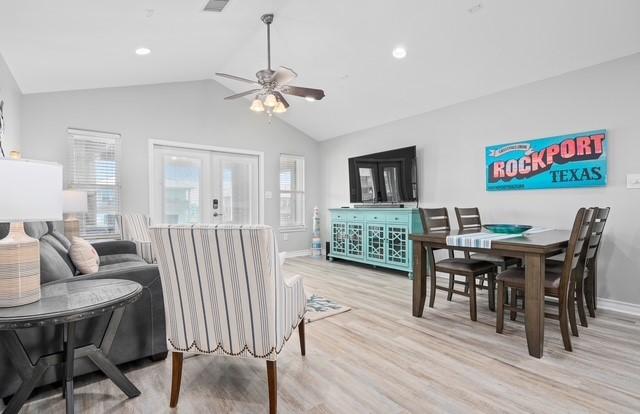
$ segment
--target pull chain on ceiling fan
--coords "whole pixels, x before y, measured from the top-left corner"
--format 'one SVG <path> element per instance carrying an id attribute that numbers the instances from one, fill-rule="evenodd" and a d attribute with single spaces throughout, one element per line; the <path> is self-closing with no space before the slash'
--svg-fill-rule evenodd
<path id="1" fill-rule="evenodd" d="M 309 101 L 321 100 L 325 95 L 324 90 L 289 85 L 297 76 L 296 72 L 289 68 L 282 66 L 276 71 L 272 70 L 271 63 L 270 25 L 273 23 L 274 14 L 264 14 L 261 18 L 262 22 L 266 24 L 267 28 L 267 68 L 259 71 L 256 74 L 257 81 L 252 80 L 237 76 L 223 73 L 216 73 L 216 75 L 222 77 L 251 84 L 259 87 L 223 98 L 229 100 L 235 99 L 249 95 L 255 94 L 255 97 L 250 107 L 251 111 L 261 112 L 265 112 L 270 116 L 274 113 L 284 113 L 290 105 L 283 95 L 288 95 L 302 97 Z"/>

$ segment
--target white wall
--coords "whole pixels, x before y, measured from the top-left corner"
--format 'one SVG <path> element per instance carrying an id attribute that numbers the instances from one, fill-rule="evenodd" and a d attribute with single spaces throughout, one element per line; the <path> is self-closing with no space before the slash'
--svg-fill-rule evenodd
<path id="1" fill-rule="evenodd" d="M 322 142 L 323 221 L 328 228 L 326 208 L 348 205 L 348 157 L 417 144 L 420 184 L 420 207 L 448 206 L 454 223 L 453 206 L 479 206 L 485 222 L 514 222 L 568 229 L 578 208 L 584 206 L 612 206 L 599 261 L 599 297 L 640 304 L 640 191 L 626 189 L 625 174 L 640 172 L 640 53 L 632 56 L 424 114 Z M 485 192 L 484 147 L 490 145 L 601 128 L 608 129 L 609 148 L 609 182 L 606 188 L 496 192 Z"/>
<path id="2" fill-rule="evenodd" d="M 22 93 L 1 54 L 0 55 L 0 101 L 4 101 L 4 117 L 6 125 L 4 139 L 2 143 L 6 156 L 9 156 L 9 152 L 13 150 L 20 150 L 21 146 L 20 137 L 20 117 Z"/>
<path id="3" fill-rule="evenodd" d="M 148 139 L 158 139 L 262 151 L 265 155 L 265 190 L 273 192 L 273 198 L 265 201 L 265 223 L 279 227 L 279 156 L 280 152 L 306 156 L 306 187 L 311 190 L 319 188 L 319 144 L 305 134 L 274 117 L 270 125 L 264 115 L 251 112 L 248 108 L 249 102 L 242 99 L 230 103 L 222 98 L 233 93 L 216 82 L 207 80 L 201 81 L 24 95 L 22 110 L 22 144 L 24 157 L 64 163 L 67 155 L 67 127 L 118 133 L 122 135 L 122 212 L 149 212 Z M 309 231 L 290 233 L 288 242 L 280 238 L 279 249 L 289 251 L 309 248 L 311 239 L 310 218 L 313 207 L 319 203 L 319 191 L 308 191 L 306 206 Z"/>

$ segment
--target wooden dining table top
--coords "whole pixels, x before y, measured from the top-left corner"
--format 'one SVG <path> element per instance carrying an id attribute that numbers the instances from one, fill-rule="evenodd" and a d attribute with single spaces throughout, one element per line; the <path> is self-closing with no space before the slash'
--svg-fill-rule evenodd
<path id="1" fill-rule="evenodd" d="M 448 231 L 434 231 L 427 233 L 414 233 L 409 236 L 410 240 L 419 241 L 454 249 L 477 251 L 498 250 L 503 252 L 534 253 L 549 254 L 566 248 L 571 234 L 570 230 L 550 230 L 503 239 L 493 240 L 491 249 L 476 248 L 461 246 L 450 246 L 446 244 L 446 236 L 450 236 L 478 233 L 478 230 L 459 230 L 455 229 Z"/>

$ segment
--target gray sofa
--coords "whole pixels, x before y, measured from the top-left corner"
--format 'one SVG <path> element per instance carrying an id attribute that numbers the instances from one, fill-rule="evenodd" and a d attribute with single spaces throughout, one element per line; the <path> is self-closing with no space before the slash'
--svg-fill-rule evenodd
<path id="1" fill-rule="evenodd" d="M 116 365 L 148 357 L 156 360 L 165 358 L 167 354 L 165 331 L 165 323 L 162 287 L 157 265 L 149 265 L 136 255 L 135 243 L 125 241 L 106 241 L 92 244 L 100 256 L 100 267 L 97 273 L 89 275 L 76 275 L 76 270 L 68 255 L 69 242 L 61 231 L 61 223 L 25 223 L 25 230 L 30 236 L 40 240 L 41 284 L 56 283 L 71 278 L 94 279 L 112 278 L 136 281 L 143 286 L 143 294 L 139 300 L 127 307 L 110 351 L 109 357 Z M 38 357 L 62 350 L 62 340 L 60 330 L 53 327 L 21 329 L 17 334 L 33 362 L 37 361 Z M 99 344 L 111 315 L 103 316 L 79 322 L 76 328 L 76 345 L 81 346 L 92 343 Z M 15 393 L 21 382 L 6 353 L 4 347 L 0 344 L 0 398 L 4 398 Z M 62 382 L 62 369 L 48 369 L 39 386 Z M 86 358 L 76 361 L 75 371 L 78 376 L 98 370 L 95 365 Z M 8 224 L 2 223 L 0 227 L 0 239 L 5 237 L 8 232 Z"/>

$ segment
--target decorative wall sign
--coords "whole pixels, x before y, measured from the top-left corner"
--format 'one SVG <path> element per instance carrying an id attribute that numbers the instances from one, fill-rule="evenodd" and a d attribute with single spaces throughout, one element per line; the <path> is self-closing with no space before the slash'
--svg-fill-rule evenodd
<path id="1" fill-rule="evenodd" d="M 488 191 L 523 190 L 532 189 L 607 186 L 607 148 L 606 129 L 585 132 L 492 146 L 486 148 L 486 187 Z"/>

